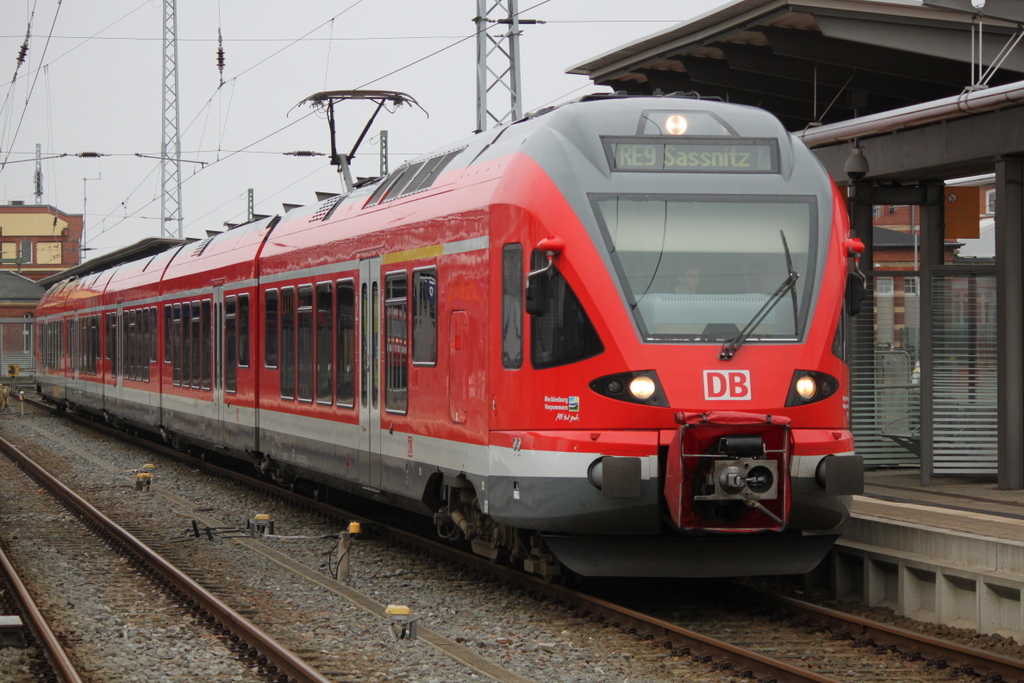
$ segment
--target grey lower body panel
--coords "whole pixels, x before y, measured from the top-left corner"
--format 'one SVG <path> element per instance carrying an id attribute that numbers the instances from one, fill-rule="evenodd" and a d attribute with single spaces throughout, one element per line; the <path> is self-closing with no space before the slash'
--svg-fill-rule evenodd
<path id="1" fill-rule="evenodd" d="M 489 514 L 497 521 L 514 527 L 569 534 L 655 534 L 661 529 L 658 479 L 649 479 L 639 482 L 639 495 L 628 497 L 607 497 L 586 479 L 532 477 L 498 477 L 488 476 L 489 502 Z"/>
<path id="2" fill-rule="evenodd" d="M 610 576 L 692 578 L 802 574 L 813 570 L 827 554 L 839 535 L 802 535 L 798 533 L 759 533 L 691 537 L 679 536 L 636 537 L 544 535 L 547 545 L 561 563 L 577 574 L 585 576 Z"/>

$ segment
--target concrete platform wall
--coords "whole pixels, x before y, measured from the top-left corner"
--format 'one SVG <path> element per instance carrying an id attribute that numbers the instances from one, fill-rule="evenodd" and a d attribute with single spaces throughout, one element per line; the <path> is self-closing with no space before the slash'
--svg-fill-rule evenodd
<path id="1" fill-rule="evenodd" d="M 854 517 L 832 552 L 832 583 L 837 599 L 889 607 L 902 617 L 1013 637 L 1018 643 L 1024 642 L 1024 543 L 905 524 L 896 525 L 890 520 Z"/>

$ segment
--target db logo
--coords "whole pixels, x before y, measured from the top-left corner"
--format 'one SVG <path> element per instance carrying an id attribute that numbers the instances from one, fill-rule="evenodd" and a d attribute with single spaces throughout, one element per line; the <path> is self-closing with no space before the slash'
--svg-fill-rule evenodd
<path id="1" fill-rule="evenodd" d="M 705 400 L 751 400 L 750 370 L 734 370 L 728 371 L 704 370 L 704 394 Z"/>

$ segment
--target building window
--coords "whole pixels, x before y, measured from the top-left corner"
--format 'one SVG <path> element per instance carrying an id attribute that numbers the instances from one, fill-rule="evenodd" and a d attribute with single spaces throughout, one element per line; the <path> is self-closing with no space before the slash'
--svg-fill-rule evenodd
<path id="1" fill-rule="evenodd" d="M 876 293 L 881 296 L 893 296 L 893 277 L 879 277 L 875 279 Z"/>
<path id="2" fill-rule="evenodd" d="M 994 215 L 996 210 L 996 189 L 990 189 L 985 192 L 986 210 L 986 215 Z"/>
<path id="3" fill-rule="evenodd" d="M 33 263 L 33 244 L 32 240 L 21 240 L 20 244 L 19 257 L 22 264 Z"/>
<path id="4" fill-rule="evenodd" d="M 904 280 L 904 291 L 906 295 L 911 296 L 916 296 L 918 293 L 918 283 L 919 281 L 917 277 L 906 277 Z"/>

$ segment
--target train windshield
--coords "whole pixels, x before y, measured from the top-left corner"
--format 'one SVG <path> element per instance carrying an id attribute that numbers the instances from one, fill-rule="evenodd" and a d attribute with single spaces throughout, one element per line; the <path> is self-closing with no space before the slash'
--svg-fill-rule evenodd
<path id="1" fill-rule="evenodd" d="M 629 305 L 645 339 L 652 342 L 699 342 L 734 340 L 758 314 L 793 271 L 799 276 L 794 287 L 775 303 L 750 335 L 749 340 L 795 340 L 801 336 L 814 289 L 817 245 L 817 204 L 814 197 L 604 195 L 591 198 L 612 260 Z"/>

